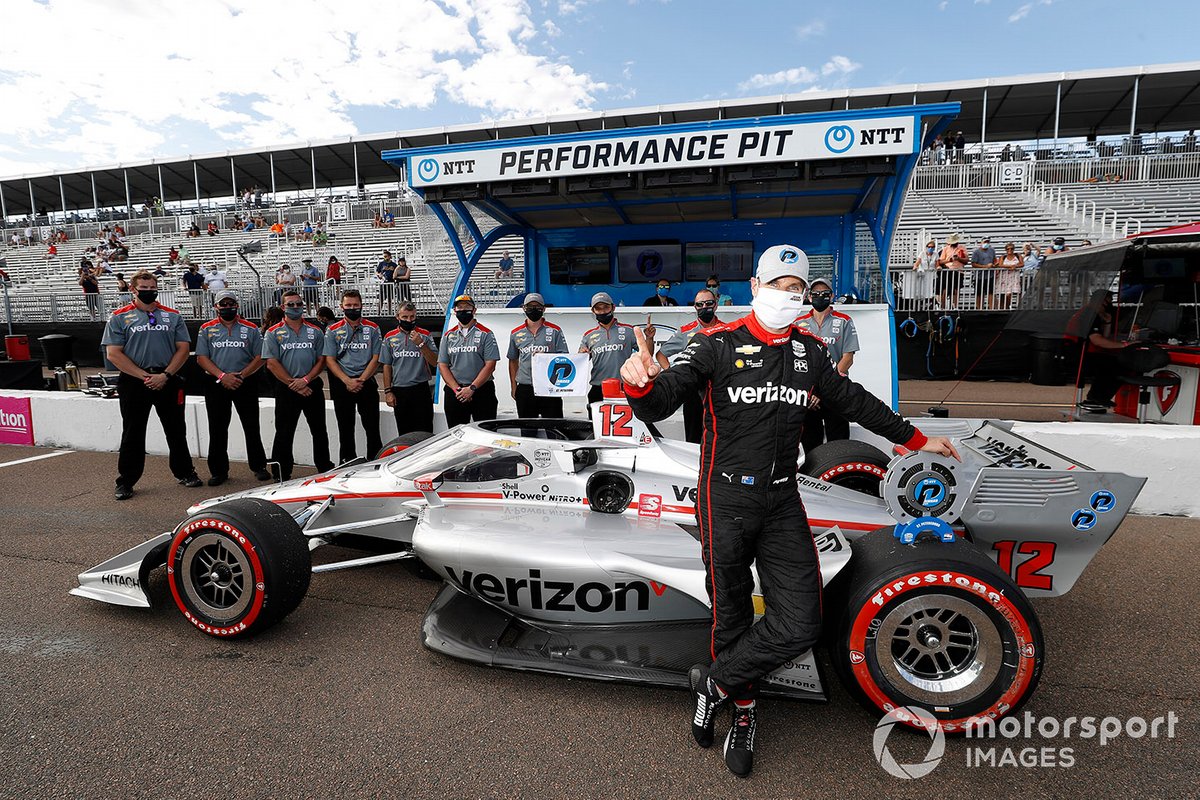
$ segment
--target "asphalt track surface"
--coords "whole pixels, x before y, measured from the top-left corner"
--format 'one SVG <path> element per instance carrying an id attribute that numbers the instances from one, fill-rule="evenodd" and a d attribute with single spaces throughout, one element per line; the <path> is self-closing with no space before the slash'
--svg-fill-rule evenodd
<path id="1" fill-rule="evenodd" d="M 876 763 L 871 744 L 878 718 L 861 710 L 837 684 L 827 706 L 774 700 L 761 703 L 756 768 L 750 780 L 736 779 L 725 770 L 718 749 L 702 751 L 691 742 L 685 693 L 483 668 L 428 652 L 419 645 L 419 625 L 436 588 L 394 564 L 314 576 L 308 597 L 284 623 L 252 641 L 217 641 L 190 628 L 169 604 L 150 611 L 109 606 L 67 595 L 77 573 L 177 523 L 188 504 L 216 490 L 179 488 L 169 476 L 165 458 L 150 457 L 135 499 L 120 504 L 111 499 L 115 454 L 80 452 L 8 467 L 5 463 L 52 451 L 0 445 L 0 572 L 0 797 L 578 797 L 695 798 L 738 795 L 752 797 L 1195 797 L 1200 791 L 1200 674 L 1196 665 L 1200 520 L 1130 517 L 1067 597 L 1037 602 L 1050 652 L 1039 690 L 1026 708 L 1038 717 L 1178 715 L 1174 739 L 1054 740 L 947 741 L 945 758 L 928 777 L 907 781 L 890 776 Z M 1074 767 L 967 767 L 968 746 L 1072 747 Z M 923 759 L 930 745 L 924 734 L 893 732 L 886 745 L 900 764 Z M 234 489 L 253 481 L 244 465 L 234 465 Z M 351 555 L 333 547 L 316 551 L 318 562 Z M 165 580 L 150 589 L 164 598 Z"/>

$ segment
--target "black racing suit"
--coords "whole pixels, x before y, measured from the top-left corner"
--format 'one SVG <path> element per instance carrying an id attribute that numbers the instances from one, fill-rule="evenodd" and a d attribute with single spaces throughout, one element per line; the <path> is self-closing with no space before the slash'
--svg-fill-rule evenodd
<path id="1" fill-rule="evenodd" d="M 800 443 L 807 408 L 815 396 L 825 406 L 887 439 L 914 449 L 924 445 L 926 437 L 862 387 L 835 371 L 822 340 L 796 327 L 781 335 L 768 334 L 751 315 L 695 335 L 671 367 L 645 388 L 625 385 L 630 405 L 640 419 L 649 423 L 670 416 L 689 394 L 700 392 L 704 408 L 704 433 L 701 445 L 696 508 L 713 616 L 711 646 L 713 680 L 736 700 L 754 697 L 759 679 L 815 644 L 821 625 L 821 580 L 817 555 L 796 483 Z M 752 563 L 756 565 L 766 609 L 763 619 L 754 624 Z"/>

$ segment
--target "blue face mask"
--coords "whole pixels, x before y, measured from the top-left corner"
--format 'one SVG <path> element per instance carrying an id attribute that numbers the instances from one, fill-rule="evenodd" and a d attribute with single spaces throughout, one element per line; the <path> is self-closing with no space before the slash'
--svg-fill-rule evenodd
<path id="1" fill-rule="evenodd" d="M 670 290 L 669 287 L 657 287 L 657 296 L 667 296 Z"/>

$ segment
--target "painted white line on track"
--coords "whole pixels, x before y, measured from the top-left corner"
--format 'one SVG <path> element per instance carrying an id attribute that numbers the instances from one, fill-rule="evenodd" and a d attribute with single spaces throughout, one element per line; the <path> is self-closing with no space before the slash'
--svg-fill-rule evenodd
<path id="1" fill-rule="evenodd" d="M 75 452 L 70 450 L 62 450 L 22 459 L 0 463 L 0 468 L 19 465 L 63 455 Z"/>

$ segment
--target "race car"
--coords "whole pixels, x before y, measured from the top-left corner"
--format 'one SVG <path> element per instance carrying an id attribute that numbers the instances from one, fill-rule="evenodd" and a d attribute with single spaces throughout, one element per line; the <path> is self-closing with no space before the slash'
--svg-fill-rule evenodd
<path id="1" fill-rule="evenodd" d="M 636 418 L 619 392 L 592 407 L 594 420 L 498 420 L 461 426 L 438 435 L 411 434 L 392 442 L 375 461 L 351 463 L 321 475 L 208 500 L 193 507 L 178 526 L 83 573 L 73 594 L 109 603 L 148 607 L 148 574 L 165 565 L 170 594 L 185 620 L 214 637 L 246 636 L 285 618 L 302 600 L 313 572 L 400 560 L 445 583 L 423 618 L 422 642 L 433 651 L 491 666 L 686 688 L 689 666 L 709 659 L 711 616 L 695 516 L 698 446 L 660 437 Z M 864 706 L 876 712 L 921 708 L 949 733 L 1014 712 L 1034 693 L 1046 654 L 1043 634 L 1029 597 L 1064 595 L 1126 516 L 1145 479 L 1095 470 L 1030 442 L 996 421 L 921 420 L 925 433 L 956 438 L 963 461 L 899 449 L 890 456 L 866 441 L 834 442 L 812 451 L 797 480 L 816 541 L 825 593 L 825 643 L 836 674 Z M 763 693 L 820 701 L 829 697 L 823 662 L 811 651 L 796 654 L 765 681 Z M 376 551 L 360 558 L 312 567 L 311 550 L 333 541 Z"/>

